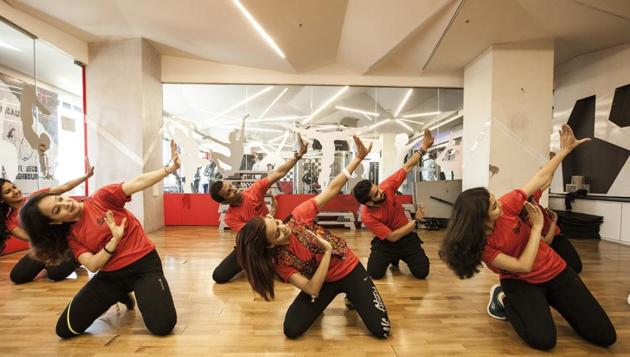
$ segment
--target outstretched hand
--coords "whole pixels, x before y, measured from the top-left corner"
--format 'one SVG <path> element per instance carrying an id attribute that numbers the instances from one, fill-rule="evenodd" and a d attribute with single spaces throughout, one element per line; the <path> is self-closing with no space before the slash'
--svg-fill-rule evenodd
<path id="1" fill-rule="evenodd" d="M 303 140 L 300 133 L 299 135 L 298 133 L 298 140 L 299 148 L 297 153 L 296 154 L 296 158 L 301 159 L 306 152 L 307 152 L 308 144 L 308 143 Z"/>
<path id="2" fill-rule="evenodd" d="M 357 135 L 353 135 L 353 138 L 355 143 L 356 151 L 356 155 L 359 159 L 363 160 L 368 155 L 372 148 L 373 144 L 374 143 L 370 143 L 368 147 L 366 148 L 364 144 Z"/>
<path id="3" fill-rule="evenodd" d="M 434 138 L 432 135 L 430 130 L 429 129 L 425 129 L 424 131 L 423 138 L 422 147 L 425 152 L 432 146 L 434 142 Z"/>
<path id="4" fill-rule="evenodd" d="M 569 152 L 575 148 L 583 143 L 587 142 L 591 140 L 590 138 L 585 138 L 578 140 L 576 138 L 571 127 L 565 123 L 559 131 L 560 137 L 560 144 L 561 150 Z"/>
<path id="5" fill-rule="evenodd" d="M 170 144 L 171 156 L 170 164 L 166 169 L 168 173 L 172 173 L 179 169 L 181 165 L 180 158 L 177 148 L 177 145 L 174 140 L 171 140 Z"/>
<path id="6" fill-rule="evenodd" d="M 87 168 L 85 176 L 86 179 L 88 179 L 93 176 L 94 172 L 94 166 L 91 166 L 90 163 L 89 159 L 87 156 L 85 159 L 85 167 Z"/>

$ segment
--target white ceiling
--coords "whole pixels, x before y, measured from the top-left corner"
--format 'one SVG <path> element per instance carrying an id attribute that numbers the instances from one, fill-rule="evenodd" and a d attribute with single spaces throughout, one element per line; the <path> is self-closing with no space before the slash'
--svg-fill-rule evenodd
<path id="1" fill-rule="evenodd" d="M 358 74 L 388 74 L 419 76 L 423 73 L 459 70 L 492 44 L 531 40 L 552 39 L 556 40 L 556 62 L 561 63 L 577 55 L 630 41 L 630 0 L 316 0 L 242 0 L 243 4 L 275 40 L 287 56 L 284 60 L 263 42 L 230 0 L 90 0 L 5 0 L 11 5 L 88 42 L 141 36 L 150 40 L 164 54 L 292 73 L 300 73 L 338 63 Z"/>

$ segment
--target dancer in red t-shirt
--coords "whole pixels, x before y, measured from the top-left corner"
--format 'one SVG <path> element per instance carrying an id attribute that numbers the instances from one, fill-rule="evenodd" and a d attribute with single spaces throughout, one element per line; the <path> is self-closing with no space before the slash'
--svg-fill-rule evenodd
<path id="1" fill-rule="evenodd" d="M 9 235 L 24 241 L 31 242 L 28 234 L 21 226 L 18 218 L 20 210 L 30 197 L 42 192 L 47 192 L 55 194 L 62 194 L 71 190 L 91 177 L 94 171 L 94 167 L 90 166 L 89 161 L 86 160 L 88 171 L 84 176 L 77 178 L 55 187 L 42 189 L 34 192 L 28 196 L 24 196 L 19 188 L 14 184 L 8 180 L 0 178 L 0 253 L 3 249 L 5 240 L 9 238 Z M 10 273 L 10 278 L 13 283 L 17 284 L 21 284 L 29 282 L 35 279 L 40 272 L 46 269 L 46 276 L 53 281 L 60 281 L 64 280 L 81 265 L 72 257 L 68 257 L 58 264 L 46 264 L 33 258 L 30 254 L 26 254 L 20 259 L 12 269 Z"/>
<path id="2" fill-rule="evenodd" d="M 478 272 L 482 261 L 493 271 L 500 275 L 500 280 L 505 296 L 503 301 L 508 319 L 519 336 L 533 348 L 544 350 L 553 348 L 557 342 L 555 326 L 549 307 L 554 307 L 569 323 L 578 334 L 597 346 L 609 346 L 616 342 L 616 331 L 606 313 L 571 267 L 547 244 L 540 244 L 544 222 L 543 215 L 539 207 L 527 201 L 528 197 L 537 192 L 551 177 L 563 159 L 576 147 L 589 139 L 577 140 L 569 126 L 564 124 L 560 133 L 561 151 L 536 173 L 529 182 L 497 199 L 483 187 L 465 190 L 456 200 L 451 218 L 440 251 L 440 256 L 460 279 L 470 278 Z M 518 215 L 525 206 L 530 223 L 524 223 Z"/>
<path id="3" fill-rule="evenodd" d="M 238 233 L 251 218 L 259 216 L 263 217 L 270 213 L 264 201 L 265 194 L 270 187 L 288 173 L 303 156 L 307 150 L 307 145 L 298 135 L 299 146 L 299 150 L 295 153 L 293 158 L 287 161 L 266 177 L 256 181 L 252 186 L 242 191 L 238 191 L 231 183 L 220 181 L 215 181 L 210 188 L 210 193 L 212 197 L 216 202 L 230 204 L 225 216 L 225 222 L 233 231 Z M 214 269 L 213 276 L 214 281 L 218 283 L 225 283 L 229 281 L 242 270 L 237 261 L 235 251 L 233 251 Z"/>
<path id="4" fill-rule="evenodd" d="M 73 337 L 81 334 L 100 316 L 118 301 L 124 302 L 128 308 L 133 308 L 133 302 L 129 300 L 128 294 L 133 291 L 147 329 L 155 335 L 168 335 L 177 322 L 176 312 L 168 283 L 163 273 L 161 261 L 154 244 L 148 237 L 137 218 L 124 207 L 134 193 L 139 192 L 161 181 L 180 167 L 180 161 L 175 143 L 171 140 L 171 164 L 167 167 L 140 175 L 126 182 L 102 187 L 86 200 L 79 202 L 69 197 L 46 193 L 37 194 L 27 202 L 20 213 L 20 218 L 32 239 L 32 244 L 37 257 L 45 261 L 56 261 L 65 256 L 68 250 L 89 270 L 97 273 L 75 296 L 60 316 L 55 330 L 61 338 Z"/>
<path id="5" fill-rule="evenodd" d="M 405 216 L 403 207 L 395 198 L 396 191 L 405 180 L 407 175 L 418 162 L 432 144 L 434 140 L 429 130 L 424 130 L 422 147 L 410 157 L 401 168 L 385 180 L 379 185 L 374 184 L 367 180 L 359 181 L 352 190 L 355 199 L 362 205 L 361 212 L 362 223 L 376 236 L 371 243 L 371 251 L 368 260 L 367 271 L 373 279 L 381 279 L 385 274 L 387 268 L 390 264 L 397 268 L 399 260 L 403 260 L 408 266 L 413 276 L 418 279 L 425 279 L 429 273 L 429 260 L 422 247 L 420 239 L 415 231 L 417 221 L 421 220 L 424 215 L 421 205 L 416 212 L 415 219 L 411 221 Z"/>
<path id="6" fill-rule="evenodd" d="M 347 298 L 359 314 L 369 330 L 374 336 L 385 338 L 390 334 L 390 325 L 385 306 L 375 286 L 357 257 L 347 245 L 344 239 L 335 236 L 313 223 L 320 208 L 338 194 L 353 172 L 369 152 L 371 145 L 367 149 L 355 135 L 356 157 L 330 184 L 324 191 L 312 199 L 295 208 L 286 224 L 271 217 L 253 217 L 238 234 L 236 251 L 239 263 L 243 268 L 253 289 L 266 300 L 274 299 L 274 281 L 276 276 L 302 290 L 286 312 L 284 324 L 284 334 L 290 338 L 297 338 L 307 330 L 335 297 L 340 293 L 345 293 Z"/>

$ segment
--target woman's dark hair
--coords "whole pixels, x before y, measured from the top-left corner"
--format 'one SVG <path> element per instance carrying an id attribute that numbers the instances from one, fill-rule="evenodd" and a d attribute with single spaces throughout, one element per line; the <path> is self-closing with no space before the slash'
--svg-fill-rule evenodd
<path id="1" fill-rule="evenodd" d="M 455 274 L 461 279 L 465 279 L 470 278 L 479 272 L 479 267 L 481 266 L 482 254 L 486 243 L 485 236 L 485 224 L 488 214 L 490 193 L 484 187 L 479 187 L 466 190 L 461 193 L 455 202 L 447 230 L 443 239 L 439 253 L 440 257 Z"/>
<path id="2" fill-rule="evenodd" d="M 238 234 L 236 240 L 236 250 L 238 263 L 242 267 L 253 290 L 261 296 L 267 301 L 273 300 L 275 297 L 274 289 L 275 275 L 275 261 L 276 249 L 269 247 L 269 243 L 266 238 L 266 227 L 264 217 L 254 217 L 246 224 Z"/>
<path id="3" fill-rule="evenodd" d="M 0 179 L 0 245 L 9 238 L 9 233 L 7 229 L 6 222 L 7 217 L 10 207 L 1 197 L 1 193 L 2 187 L 5 183 L 12 184 L 11 181 L 1 178 Z"/>
<path id="4" fill-rule="evenodd" d="M 50 193 L 39 193 L 30 198 L 20 211 L 20 219 L 23 227 L 29 235 L 31 241 L 31 245 L 35 258 L 44 262 L 54 264 L 59 264 L 67 258 L 69 251 L 67 240 L 72 224 L 67 222 L 60 224 L 51 224 L 52 220 L 41 212 L 38 205 L 43 198 L 57 195 Z"/>

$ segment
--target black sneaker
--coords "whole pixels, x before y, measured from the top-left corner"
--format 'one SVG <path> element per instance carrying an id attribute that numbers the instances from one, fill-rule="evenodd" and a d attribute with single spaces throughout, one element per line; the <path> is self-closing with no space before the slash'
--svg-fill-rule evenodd
<path id="1" fill-rule="evenodd" d="M 356 309 L 354 307 L 353 305 L 350 300 L 349 300 L 347 296 L 344 298 L 344 302 L 347 309 L 352 311 Z"/>
<path id="2" fill-rule="evenodd" d="M 487 307 L 487 311 L 490 316 L 496 319 L 503 320 L 507 320 L 505 308 L 503 302 L 505 295 L 500 284 L 495 284 L 490 290 L 490 297 L 489 302 Z"/>

